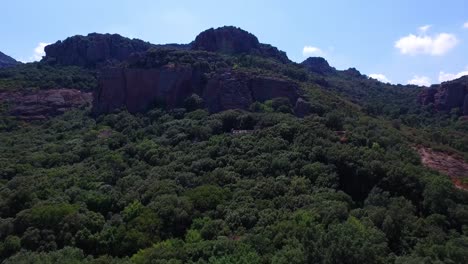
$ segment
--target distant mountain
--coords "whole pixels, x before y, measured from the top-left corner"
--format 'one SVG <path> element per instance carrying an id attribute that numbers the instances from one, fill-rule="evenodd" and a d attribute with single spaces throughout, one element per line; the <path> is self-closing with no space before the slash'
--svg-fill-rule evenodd
<path id="1" fill-rule="evenodd" d="M 0 53 L 0 68 L 4 67 L 8 67 L 13 66 L 21 63 L 17 61 L 11 57 L 1 52 Z"/>

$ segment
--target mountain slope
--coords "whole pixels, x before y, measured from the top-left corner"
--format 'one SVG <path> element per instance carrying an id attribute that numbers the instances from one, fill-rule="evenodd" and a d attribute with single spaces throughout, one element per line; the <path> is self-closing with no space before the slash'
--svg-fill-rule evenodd
<path id="1" fill-rule="evenodd" d="M 0 53 L 0 68 L 7 67 L 15 66 L 21 63 L 17 61 L 11 57 L 1 52 Z"/>
<path id="2" fill-rule="evenodd" d="M 313 58 L 302 64 L 279 60 L 270 54 L 259 54 L 257 49 L 223 49 L 239 43 L 236 33 L 212 51 L 160 46 L 131 55 L 110 69 L 100 69 L 61 65 L 48 60 L 19 67 L 7 78 L 15 83 L 37 84 L 36 73 L 67 76 L 72 69 L 77 70 L 69 85 L 79 76 L 96 73 L 94 109 L 78 108 L 39 122 L 21 122 L 3 112 L 0 116 L 0 259 L 6 263 L 357 263 L 418 263 L 429 262 L 464 263 L 467 258 L 468 192 L 456 188 L 448 177 L 424 166 L 415 148 L 422 146 L 466 154 L 467 124 L 459 113 L 446 113 L 417 103 L 418 87 L 386 85 L 362 75 L 355 69 L 340 71 L 333 68 L 323 59 Z M 286 97 L 296 90 L 309 110 L 303 115 L 298 115 L 293 101 Z M 250 93 L 259 87 L 262 92 L 259 97 Z M 66 55 L 71 58 L 80 57 L 79 53 Z M 223 108 L 216 111 L 209 109 L 214 105 Z M 207 97 L 205 92 L 208 86 L 213 88 Z M 278 95 L 275 89 L 289 93 Z M 103 107 L 107 111 L 96 111 L 96 107 Z M 56 84 L 64 81 L 50 78 Z"/>

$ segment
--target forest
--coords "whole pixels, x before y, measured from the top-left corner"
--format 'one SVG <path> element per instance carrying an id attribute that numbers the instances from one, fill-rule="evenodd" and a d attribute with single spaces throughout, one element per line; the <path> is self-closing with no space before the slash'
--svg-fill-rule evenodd
<path id="1" fill-rule="evenodd" d="M 294 115 L 293 106 L 282 97 L 252 104 L 248 110 L 230 110 L 209 114 L 201 97 L 194 95 L 186 99 L 184 108 L 167 109 L 156 105 L 146 112 L 133 114 L 124 109 L 97 116 L 88 108 L 76 109 L 45 121 L 23 122 L 7 114 L 8 105 L 2 106 L 0 120 L 0 259 L 5 264 L 36 263 L 309 263 L 468 263 L 468 192 L 454 187 L 449 177 L 423 166 L 414 147 L 420 145 L 457 153 L 468 159 L 468 124 L 457 111 L 446 113 L 438 112 L 431 106 L 421 106 L 416 103 L 417 87 L 394 87 L 363 76 L 350 76 L 343 72 L 322 76 L 309 72 L 299 64 L 285 63 L 253 55 L 231 56 L 206 52 L 151 50 L 144 67 L 155 67 L 172 63 L 192 64 L 211 72 L 228 67 L 240 71 L 278 76 L 299 83 L 311 105 L 311 113 L 302 119 Z M 70 66 L 51 65 L 41 62 L 0 69 L 0 86 L 2 90 L 34 88 L 67 87 L 90 91 L 97 86 L 96 73 L 88 69 Z"/>

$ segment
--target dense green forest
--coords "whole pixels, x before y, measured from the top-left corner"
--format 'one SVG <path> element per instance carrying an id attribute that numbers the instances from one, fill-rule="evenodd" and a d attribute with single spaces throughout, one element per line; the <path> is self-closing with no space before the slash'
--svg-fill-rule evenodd
<path id="1" fill-rule="evenodd" d="M 300 83 L 311 105 L 312 113 L 304 118 L 295 117 L 291 104 L 281 98 L 253 104 L 249 111 L 231 110 L 209 115 L 198 97 L 187 98 L 185 107 L 170 110 L 155 106 L 146 113 L 130 114 L 125 109 L 96 117 L 87 109 L 77 109 L 46 121 L 21 122 L 3 112 L 0 122 L 0 260 L 4 263 L 297 263 L 468 263 L 468 192 L 455 188 L 448 177 L 423 167 L 414 146 L 423 145 L 468 155 L 468 122 L 462 120 L 458 112 L 436 113 L 432 106 L 421 107 L 416 103 L 417 87 L 394 87 L 363 76 L 350 76 L 343 72 L 328 76 L 317 76 L 296 63 L 283 64 L 271 59 L 252 56 L 223 56 L 205 52 L 159 50 L 150 52 L 146 66 L 151 67 L 173 63 L 187 63 L 213 71 L 228 67 L 236 70 L 283 77 Z M 0 70 L 0 86 L 4 89 L 64 87 L 92 90 L 96 85 L 96 74 L 89 70 L 34 63 Z"/>

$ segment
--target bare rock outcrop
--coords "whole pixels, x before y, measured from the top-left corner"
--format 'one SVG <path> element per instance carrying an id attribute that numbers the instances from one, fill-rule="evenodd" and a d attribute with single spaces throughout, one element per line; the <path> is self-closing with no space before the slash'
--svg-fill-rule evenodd
<path id="1" fill-rule="evenodd" d="M 66 111 L 72 108 L 77 108 L 90 105 L 92 101 L 92 94 L 73 89 L 51 89 L 47 90 L 43 90 L 28 92 L 4 92 L 0 93 L 0 102 L 7 104 L 9 113 L 21 120 L 41 120 L 64 113 Z"/>
<path id="2" fill-rule="evenodd" d="M 77 35 L 44 47 L 46 55 L 43 60 L 52 63 L 63 65 L 71 65 L 83 67 L 88 67 L 92 68 L 114 62 L 119 62 L 128 58 L 132 53 L 139 52 L 144 52 L 155 45 L 151 44 L 138 39 L 131 39 L 123 37 L 117 34 L 104 34 L 92 33 L 85 36 Z"/>
<path id="3" fill-rule="evenodd" d="M 211 28 L 200 33 L 192 43 L 191 45 L 193 50 L 201 50 L 231 54 L 248 54 L 262 56 L 272 58 L 284 63 L 290 62 L 285 52 L 278 50 L 277 48 L 267 44 L 260 43 L 256 36 L 246 31 L 236 27 L 230 26 L 226 26 L 215 29 Z"/>
<path id="4" fill-rule="evenodd" d="M 442 83 L 442 84 L 423 89 L 419 95 L 418 101 L 422 104 L 425 105 L 432 103 L 438 111 L 443 111 L 448 112 L 455 108 L 460 108 L 464 115 L 468 115 L 468 76 L 465 76 L 458 79 Z"/>
<path id="5" fill-rule="evenodd" d="M 301 95 L 301 91 L 296 83 L 284 79 L 265 76 L 252 76 L 243 72 L 227 71 L 220 73 L 213 73 L 208 77 L 196 71 L 189 65 L 167 65 L 157 68 L 111 68 L 103 70 L 99 78 L 99 88 L 94 94 L 93 112 L 97 114 L 106 113 L 125 107 L 130 113 L 141 112 L 156 104 L 170 108 L 184 107 L 184 101 L 193 94 L 197 94 L 203 99 L 208 110 L 213 113 L 229 109 L 242 109 L 247 110 L 254 101 L 262 102 L 279 97 L 284 97 L 290 100 L 291 105 L 295 105 Z"/>

